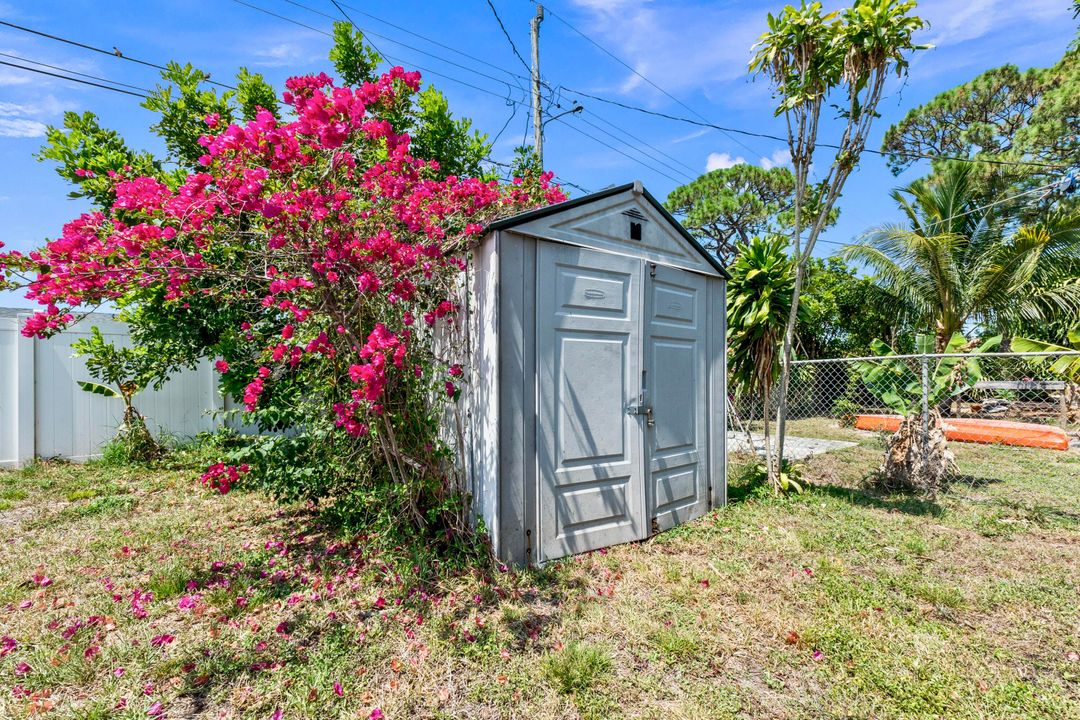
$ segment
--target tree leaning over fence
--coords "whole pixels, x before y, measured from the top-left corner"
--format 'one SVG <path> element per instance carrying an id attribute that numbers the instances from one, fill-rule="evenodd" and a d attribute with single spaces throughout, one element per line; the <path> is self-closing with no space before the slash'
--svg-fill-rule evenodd
<path id="1" fill-rule="evenodd" d="M 857 0 L 851 8 L 826 14 L 819 2 L 786 7 L 777 15 L 768 14 L 768 29 L 756 43 L 749 70 L 764 75 L 770 82 L 779 101 L 774 114 L 785 117 L 790 154 L 795 176 L 793 238 L 796 272 L 792 306 L 784 336 L 778 412 L 778 463 L 783 462 L 787 412 L 787 388 L 790 378 L 794 333 L 798 315 L 799 299 L 810 256 L 850 173 L 858 163 L 887 80 L 892 73 L 902 77 L 907 72 L 909 53 L 923 47 L 912 42 L 914 33 L 925 26 L 923 19 L 911 14 L 916 4 L 913 0 Z M 834 90 L 845 96 L 839 112 L 846 121 L 836 152 L 821 184 L 824 190 L 814 212 L 806 215 L 810 185 L 808 179 L 818 141 L 821 111 Z M 779 466 L 769 468 L 773 484 L 778 482 Z M 803 226 L 809 229 L 803 244 Z"/>

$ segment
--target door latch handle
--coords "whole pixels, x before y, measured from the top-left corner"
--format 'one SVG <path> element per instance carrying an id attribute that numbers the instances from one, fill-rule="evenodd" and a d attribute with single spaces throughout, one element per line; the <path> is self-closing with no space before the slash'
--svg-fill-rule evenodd
<path id="1" fill-rule="evenodd" d="M 655 425 L 655 421 L 652 406 L 640 403 L 636 404 L 628 404 L 626 407 L 626 413 L 629 415 L 636 416 L 645 415 L 647 425 L 651 427 Z"/>

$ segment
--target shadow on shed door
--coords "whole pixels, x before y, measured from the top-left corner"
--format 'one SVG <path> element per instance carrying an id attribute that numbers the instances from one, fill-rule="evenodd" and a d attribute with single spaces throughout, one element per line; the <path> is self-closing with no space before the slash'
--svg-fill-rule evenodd
<path id="1" fill-rule="evenodd" d="M 540 560 L 547 560 L 648 537 L 654 522 L 661 530 L 704 513 L 708 502 L 704 478 L 706 451 L 705 279 L 690 272 L 650 265 L 640 259 L 540 241 L 537 258 L 537 332 L 538 412 L 537 433 Z"/>

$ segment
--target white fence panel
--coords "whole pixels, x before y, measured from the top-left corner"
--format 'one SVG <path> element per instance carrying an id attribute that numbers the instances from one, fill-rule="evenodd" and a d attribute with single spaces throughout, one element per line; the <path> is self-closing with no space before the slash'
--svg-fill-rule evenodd
<path id="1" fill-rule="evenodd" d="M 18 355 L 20 348 L 20 336 L 16 317 L 0 317 L 0 462 L 12 463 L 19 457 L 18 410 L 19 381 L 18 368 Z"/>
<path id="2" fill-rule="evenodd" d="M 130 345 L 126 326 L 107 315 L 93 315 L 57 336 L 44 340 L 23 338 L 20 332 L 24 313 L 4 310 L 0 320 L 0 466 L 15 466 L 27 463 L 35 457 L 47 458 L 58 457 L 82 461 L 95 457 L 114 434 L 123 412 L 123 401 L 91 394 L 81 390 L 75 381 L 93 379 L 87 372 L 84 359 L 72 357 L 71 343 L 89 335 L 92 327 L 98 327 L 106 339 L 118 345 Z M 186 438 L 215 428 L 220 422 L 212 413 L 222 408 L 214 371 L 209 363 L 203 363 L 197 370 L 178 373 L 159 391 L 146 390 L 135 396 L 135 406 L 144 415 L 155 434 Z"/>

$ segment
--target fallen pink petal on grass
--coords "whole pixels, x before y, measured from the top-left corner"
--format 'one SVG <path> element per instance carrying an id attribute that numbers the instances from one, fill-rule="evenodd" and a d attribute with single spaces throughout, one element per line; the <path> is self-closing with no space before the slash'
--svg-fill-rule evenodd
<path id="1" fill-rule="evenodd" d="M 196 594 L 194 595 L 188 595 L 181 597 L 178 603 L 178 609 L 191 609 L 195 608 L 199 601 L 201 596 Z"/>

